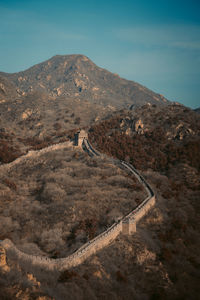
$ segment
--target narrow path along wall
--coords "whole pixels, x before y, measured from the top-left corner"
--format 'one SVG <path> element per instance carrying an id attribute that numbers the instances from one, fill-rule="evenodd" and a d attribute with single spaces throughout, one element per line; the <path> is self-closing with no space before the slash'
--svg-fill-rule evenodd
<path id="1" fill-rule="evenodd" d="M 49 257 L 30 255 L 21 251 L 8 239 L 0 241 L 0 245 L 6 250 L 6 255 L 15 258 L 19 265 L 26 265 L 26 268 L 32 269 L 35 266 L 49 271 L 54 270 L 60 271 L 74 267 L 80 264 L 90 256 L 111 243 L 121 232 L 125 234 L 131 234 L 135 232 L 137 223 L 155 203 L 155 196 L 153 191 L 149 184 L 146 181 L 132 165 L 123 161 L 115 160 L 124 168 L 130 171 L 144 186 L 148 196 L 135 209 L 115 223 L 105 231 L 93 239 L 89 241 L 72 254 L 65 258 L 55 259 L 47 258 Z M 72 146 L 72 143 L 67 142 L 60 144 L 54 145 L 38 151 L 33 151 L 9 164 L 1 166 L 0 168 L 9 168 L 30 157 L 35 157 L 46 152 L 64 148 L 67 147 Z M 87 138 L 81 136 L 83 149 L 91 156 L 102 156 L 90 143 Z M 79 147 L 80 143 L 78 143 Z"/>

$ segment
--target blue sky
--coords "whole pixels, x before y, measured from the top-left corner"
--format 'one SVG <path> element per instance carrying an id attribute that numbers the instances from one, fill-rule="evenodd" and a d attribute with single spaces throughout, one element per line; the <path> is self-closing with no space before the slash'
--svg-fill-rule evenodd
<path id="1" fill-rule="evenodd" d="M 140 83 L 173 101 L 177 101 L 193 108 L 200 107 L 200 0 L 176 0 L 134 0 L 117 0 L 113 1 L 78 0 L 74 1 L 62 0 L 0 0 L 0 71 L 9 72 L 15 72 L 23 70 L 37 63 L 44 61 L 57 54 L 71 54 L 78 53 L 86 55 L 98 65 L 120 75 L 120 76 Z"/>

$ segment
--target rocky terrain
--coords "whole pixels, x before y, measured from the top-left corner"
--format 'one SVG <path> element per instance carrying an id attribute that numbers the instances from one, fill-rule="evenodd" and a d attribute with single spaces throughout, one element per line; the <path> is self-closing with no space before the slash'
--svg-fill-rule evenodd
<path id="1" fill-rule="evenodd" d="M 198 282 L 200 261 L 199 256 L 200 241 L 199 237 L 200 191 L 200 117 L 198 113 L 181 105 L 169 103 L 165 98 L 150 91 L 139 84 L 122 79 L 118 76 L 98 67 L 85 56 L 75 55 L 71 56 L 56 56 L 48 61 L 16 74 L 0 73 L 0 163 L 0 239 L 11 238 L 19 248 L 26 252 L 56 257 L 63 257 L 103 230 L 143 198 L 144 192 L 139 184 L 116 165 L 110 164 L 110 156 L 130 162 L 139 170 L 151 185 L 156 193 L 156 205 L 151 211 L 137 226 L 137 232 L 131 236 L 119 235 L 114 242 L 91 257 L 78 267 L 59 273 L 41 271 L 35 275 L 26 272 L 26 266 L 19 266 L 13 257 L 7 259 L 4 250 L 0 248 L 0 299 L 35 299 L 39 300 L 88 299 L 134 299 L 139 300 L 198 299 L 200 291 Z M 65 149 L 46 153 L 36 158 L 30 158 L 9 170 L 4 169 L 4 164 L 14 160 L 31 149 L 37 150 L 52 144 L 69 140 L 78 128 L 87 127 L 90 141 L 101 153 L 105 153 L 104 160 L 89 157 L 79 150 Z"/>
<path id="2" fill-rule="evenodd" d="M 0 126 L 6 131 L 10 130 L 15 137 L 36 137 L 43 140 L 52 136 L 54 140 L 58 136 L 63 137 L 66 133 L 66 131 L 74 128 L 87 126 L 103 118 L 114 111 L 120 108 L 131 108 L 147 103 L 155 103 L 159 105 L 164 105 L 169 102 L 162 96 L 151 91 L 137 83 L 120 78 L 119 76 L 97 66 L 93 62 L 83 55 L 72 55 L 60 56 L 58 55 L 25 71 L 12 74 L 0 72 Z M 16 142 L 21 143 L 15 138 Z"/>
<path id="3" fill-rule="evenodd" d="M 132 111 L 122 111 L 101 122 L 92 126 L 90 130 L 90 138 L 99 150 L 116 157 L 120 159 L 125 159 L 131 162 L 139 169 L 145 169 L 150 168 L 156 171 L 162 171 L 166 172 L 172 165 L 177 165 L 179 162 L 184 163 L 188 163 L 199 170 L 200 162 L 199 154 L 200 140 L 200 120 L 199 115 L 192 111 L 192 110 L 181 105 L 173 104 L 163 107 L 159 107 L 155 105 L 146 105 Z"/>

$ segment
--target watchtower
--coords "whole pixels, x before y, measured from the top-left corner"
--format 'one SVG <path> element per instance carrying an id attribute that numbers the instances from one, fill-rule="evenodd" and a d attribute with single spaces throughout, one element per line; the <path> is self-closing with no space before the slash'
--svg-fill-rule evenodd
<path id="1" fill-rule="evenodd" d="M 122 221 L 122 233 L 125 235 L 130 235 L 136 232 L 136 220 L 133 218 L 128 218 Z"/>
<path id="2" fill-rule="evenodd" d="M 85 137 L 87 140 L 88 136 L 88 135 L 86 131 L 85 130 L 81 130 L 79 131 L 75 134 L 74 145 L 80 147 L 81 147 L 84 139 Z"/>

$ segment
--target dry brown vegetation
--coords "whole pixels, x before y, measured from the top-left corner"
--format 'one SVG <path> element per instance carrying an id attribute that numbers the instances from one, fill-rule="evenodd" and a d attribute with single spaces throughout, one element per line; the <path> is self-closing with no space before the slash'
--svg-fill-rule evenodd
<path id="1" fill-rule="evenodd" d="M 90 135 L 91 142 L 96 143 L 97 149 L 115 157 L 130 160 L 137 168 L 146 170 L 147 181 L 152 184 L 157 194 L 157 206 L 154 210 L 155 213 L 142 226 L 143 234 L 149 227 L 148 237 L 145 235 L 145 246 L 154 253 L 156 258 L 152 264 L 150 261 L 146 267 L 151 278 L 145 275 L 143 279 L 143 284 L 147 286 L 140 289 L 146 290 L 148 295 L 147 299 L 195 299 L 199 297 L 199 288 L 198 284 L 199 268 L 199 256 L 198 254 L 200 246 L 199 232 L 200 226 L 199 220 L 200 210 L 199 202 L 200 196 L 200 184 L 199 180 L 200 176 L 200 121 L 199 117 L 189 110 L 179 106 L 173 106 L 168 109 L 164 109 L 157 112 L 150 107 L 145 107 L 139 111 L 137 119 L 143 116 L 144 130 L 142 134 L 134 132 L 134 119 L 131 119 L 131 115 L 125 116 L 120 115 L 93 126 Z M 122 120 L 126 120 L 129 127 L 132 123 L 132 133 L 127 135 L 123 127 Z M 181 138 L 174 129 L 182 121 L 182 132 L 186 135 Z M 144 267 L 144 263 L 141 263 L 140 275 Z M 166 126 L 165 122 L 169 123 L 169 127 Z M 150 168 L 156 172 L 149 171 Z"/>
<path id="2" fill-rule="evenodd" d="M 14 160 L 22 154 L 18 146 L 18 145 L 15 144 L 13 140 L 14 138 L 14 134 L 8 133 L 4 128 L 0 128 L 0 164 L 3 163 L 8 163 Z"/>
<path id="3" fill-rule="evenodd" d="M 123 112 L 93 127 L 90 136 L 92 143 L 96 142 L 96 147 L 110 155 L 131 161 L 143 174 L 156 192 L 156 205 L 151 211 L 137 226 L 137 232 L 132 236 L 118 236 L 114 243 L 95 254 L 79 266 L 60 274 L 54 273 L 46 273 L 41 270 L 37 272 L 36 279 L 41 285 L 27 279 L 27 274 L 17 265 L 15 259 L 8 262 L 12 269 L 5 274 L 0 273 L 0 287 L 8 299 L 14 299 L 20 290 L 22 299 L 43 296 L 58 299 L 85 299 L 188 300 L 195 300 L 199 298 L 200 291 L 199 282 L 199 251 L 200 247 L 199 228 L 200 199 L 199 138 L 200 127 L 198 115 L 183 107 L 174 105 L 164 110 L 149 106 L 127 114 Z M 7 226 L 1 226 L 1 238 L 10 237 L 28 253 L 47 253 L 53 257 L 59 257 L 66 254 L 65 249 L 69 244 L 68 253 L 102 230 L 116 218 L 125 213 L 135 201 L 135 205 L 141 200 L 143 192 L 136 182 L 108 161 L 95 160 L 85 156 L 77 151 L 73 154 L 65 151 L 45 155 L 39 160 L 22 165 L 1 177 L 1 203 L 2 223 Z M 139 117 L 144 123 L 144 134 L 134 132 L 135 122 Z M 12 186 L 8 179 L 16 184 L 17 192 Z M 42 232 L 39 238 L 37 232 L 42 227 Z M 26 196 L 19 193 L 23 190 L 27 192 Z M 180 131 L 177 126 L 183 124 Z M 30 228 L 35 228 L 32 235 Z M 125 131 L 131 127 L 130 133 Z M 71 223 L 65 221 L 68 217 Z M 71 207 L 68 202 L 69 198 L 71 202 Z"/>
<path id="4" fill-rule="evenodd" d="M 144 169 L 150 168 L 156 171 L 162 172 L 166 171 L 173 166 L 180 163 L 185 163 L 200 170 L 200 137 L 200 119 L 198 115 L 186 108 L 178 106 L 170 106 L 166 108 L 155 110 L 155 106 L 153 107 L 146 106 L 137 110 L 136 117 L 129 112 L 125 114 L 122 113 L 91 127 L 89 135 L 91 142 L 95 143 L 98 149 L 104 153 L 117 158 L 125 160 L 128 160 L 136 166 L 136 168 L 146 170 Z M 143 117 L 145 129 L 143 134 L 136 133 L 134 126 L 136 120 Z M 181 128 L 182 132 L 177 131 L 175 135 L 173 131 L 176 126 L 178 127 L 179 123 L 183 124 Z M 126 127 L 131 128 L 131 134 L 126 134 Z M 183 134 L 183 138 L 180 139 L 180 134 Z M 125 123 L 125 128 L 121 125 Z M 192 135 L 189 130 L 193 131 Z M 169 127 L 171 123 L 173 126 Z"/>
<path id="5" fill-rule="evenodd" d="M 157 204 L 146 217 L 141 221 L 137 227 L 137 233 L 132 236 L 124 236 L 120 235 L 113 244 L 105 248 L 91 257 L 83 264 L 77 267 L 59 274 L 38 273 L 36 277 L 40 284 L 39 288 L 36 284 L 34 293 L 33 291 L 33 283 L 29 282 L 28 290 L 32 291 L 33 295 L 47 295 L 56 299 L 133 299 L 139 300 L 142 299 L 152 300 L 157 299 L 161 300 L 174 299 L 189 299 L 194 300 L 198 299 L 199 291 L 198 279 L 199 269 L 199 237 L 196 219 L 197 207 L 193 205 L 199 205 L 197 199 L 199 197 L 196 190 L 182 189 L 174 193 L 177 182 L 174 177 L 173 180 L 175 185 L 171 187 L 171 182 L 167 177 L 156 172 L 148 170 L 143 174 L 157 192 Z M 15 286 L 11 275 L 7 275 L 8 279 L 7 284 L 15 287 L 19 285 L 24 294 L 27 282 L 26 275 L 18 269 L 18 275 L 15 280 Z M 170 198 L 164 198 L 161 192 L 166 190 L 173 193 Z M 12 265 L 15 271 L 16 266 Z M 188 199 L 192 200 L 190 203 Z"/>
<path id="6" fill-rule="evenodd" d="M 42 251 L 51 257 L 61 257 L 66 256 L 78 248 L 89 239 L 91 239 L 98 234 L 103 231 L 116 220 L 126 214 L 136 206 L 138 202 L 144 199 L 145 195 L 142 185 L 138 183 L 134 176 L 128 176 L 128 174 L 117 166 L 113 165 L 108 159 L 92 159 L 85 153 L 70 148 L 46 153 L 37 158 L 29 158 L 11 169 L 8 174 L 0 174 L 0 185 L 1 189 L 0 196 L 1 209 L 0 220 L 0 239 L 8 237 L 27 252 L 38 254 Z"/>

